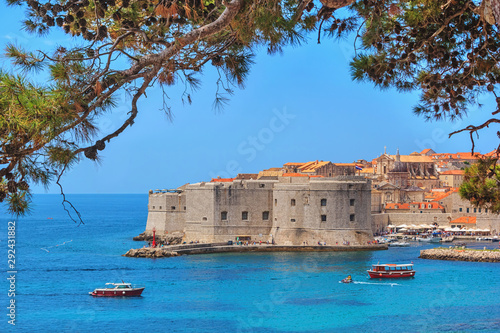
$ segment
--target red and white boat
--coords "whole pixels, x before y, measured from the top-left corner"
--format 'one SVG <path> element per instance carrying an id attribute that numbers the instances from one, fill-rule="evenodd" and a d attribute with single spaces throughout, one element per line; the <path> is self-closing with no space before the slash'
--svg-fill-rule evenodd
<path id="1" fill-rule="evenodd" d="M 378 264 L 376 265 L 372 265 L 372 269 L 368 271 L 370 278 L 399 278 L 414 277 L 416 272 L 413 270 L 413 264 Z"/>
<path id="2" fill-rule="evenodd" d="M 140 296 L 145 288 L 146 287 L 134 287 L 129 283 L 106 283 L 106 288 L 96 288 L 93 292 L 89 292 L 90 295 L 98 297 L 123 297 Z"/>

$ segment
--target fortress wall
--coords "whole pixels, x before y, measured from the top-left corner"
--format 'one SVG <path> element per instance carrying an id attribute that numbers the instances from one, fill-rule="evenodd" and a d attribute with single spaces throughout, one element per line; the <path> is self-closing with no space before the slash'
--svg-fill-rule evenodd
<path id="1" fill-rule="evenodd" d="M 384 213 L 382 214 L 373 214 L 372 216 L 373 220 L 372 227 L 376 233 L 386 229 L 384 228 L 389 224 L 395 225 L 408 224 L 406 225 L 413 224 L 417 225 L 424 224 L 431 224 L 435 222 L 440 226 L 444 225 L 448 226 L 451 218 L 451 213 Z"/>
<path id="2" fill-rule="evenodd" d="M 371 184 L 363 178 L 353 177 L 338 177 L 331 179 L 312 180 L 307 184 L 290 184 L 280 183 L 275 186 L 274 197 L 275 201 L 273 226 L 272 233 L 276 243 L 284 245 L 300 245 L 306 242 L 311 245 L 321 241 L 331 245 L 340 244 L 348 240 L 351 244 L 364 244 L 368 241 L 373 239 L 371 227 L 371 198 L 370 191 Z M 324 198 L 327 203 L 322 204 Z M 291 201 L 295 199 L 295 206 Z"/>
<path id="3" fill-rule="evenodd" d="M 230 240 L 235 241 L 237 236 L 250 236 L 252 241 L 266 241 L 270 232 L 272 222 L 273 210 L 272 202 L 273 200 L 273 181 L 248 182 L 236 181 L 232 183 L 220 183 L 215 187 L 214 224 L 214 242 L 224 242 Z M 222 212 L 226 212 L 226 220 L 222 219 Z M 244 219 L 243 212 L 246 212 L 246 219 Z"/>
<path id="4" fill-rule="evenodd" d="M 213 183 L 198 183 L 194 184 L 186 185 L 186 204 L 188 208 L 186 216 L 185 237 L 185 241 L 213 242 L 214 228 L 214 216 L 215 212 L 214 208 L 215 192 L 215 188 Z"/>
<path id="5" fill-rule="evenodd" d="M 153 193 L 149 195 L 148 212 L 148 216 L 146 228 L 146 233 L 152 233 L 153 228 L 156 228 L 157 235 L 174 232 L 184 232 L 186 211 L 186 197 L 184 193 Z"/>
<path id="6" fill-rule="evenodd" d="M 476 225 L 478 229 L 489 229 L 492 235 L 495 235 L 500 234 L 500 216 L 497 214 L 490 213 L 489 215 L 477 215 Z"/>

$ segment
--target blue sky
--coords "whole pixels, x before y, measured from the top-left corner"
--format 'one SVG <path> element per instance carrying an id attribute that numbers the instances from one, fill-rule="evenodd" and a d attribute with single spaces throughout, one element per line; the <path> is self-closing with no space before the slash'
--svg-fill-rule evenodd
<path id="1" fill-rule="evenodd" d="M 171 123 L 161 110 L 162 104 L 161 90 L 155 87 L 147 93 L 148 98 L 141 101 L 139 115 L 134 125 L 109 144 L 102 153 L 102 164 L 97 164 L 85 159 L 63 177 L 62 183 L 66 193 L 146 193 L 150 189 L 174 188 L 187 183 L 207 181 L 216 176 L 235 176 L 238 172 L 254 173 L 267 168 L 280 166 L 287 162 L 304 162 L 314 160 L 329 160 L 333 162 L 352 162 L 358 159 L 370 160 L 380 155 L 386 145 L 388 153 L 395 153 L 398 147 L 402 155 L 431 148 L 438 152 L 468 151 L 471 147 L 468 135 L 464 133 L 448 139 L 448 133 L 470 124 L 479 124 L 490 116 L 494 100 L 483 97 L 484 108 L 471 110 L 469 117 L 458 123 L 428 122 L 412 114 L 412 107 L 418 99 L 418 94 L 401 94 L 393 90 L 380 91 L 371 84 L 352 82 L 349 73 L 349 59 L 352 55 L 352 44 L 347 41 L 340 42 L 324 39 L 319 46 L 312 35 L 307 45 L 286 48 L 283 54 L 270 56 L 263 50 L 258 51 L 244 89 L 237 89 L 222 113 L 212 109 L 215 93 L 216 72 L 209 65 L 203 72 L 201 89 L 193 95 L 193 105 L 183 105 L 180 99 L 180 88 L 167 90 L 174 117 Z M 55 34 L 42 38 L 29 35 L 22 31 L 19 24 L 23 11 L 7 6 L 2 2 L 0 42 L 3 50 L 8 41 L 31 49 L 50 48 L 59 43 L 76 43 L 66 36 Z M 129 111 L 130 99 L 121 96 L 118 108 L 101 120 L 102 129 L 112 131 Z M 494 128 L 480 134 L 476 150 L 483 153 L 493 150 L 498 143 Z M 34 188 L 34 193 L 59 193 L 57 186 L 51 186 L 47 191 L 41 187 Z M 4 69 L 10 66 L 6 59 L 1 59 L 0 64 Z"/>

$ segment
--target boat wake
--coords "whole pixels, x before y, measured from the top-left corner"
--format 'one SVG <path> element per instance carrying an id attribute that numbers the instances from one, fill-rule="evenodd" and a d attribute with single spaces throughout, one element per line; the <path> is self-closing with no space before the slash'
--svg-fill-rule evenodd
<path id="1" fill-rule="evenodd" d="M 375 283 L 365 282 L 353 281 L 354 284 L 358 284 L 375 285 L 381 285 L 400 286 L 400 284 L 394 283 Z"/>
<path id="2" fill-rule="evenodd" d="M 66 245 L 64 244 L 69 243 L 73 241 L 71 239 L 70 241 L 66 241 L 61 244 L 58 244 L 56 245 L 43 248 L 40 249 L 43 250 L 49 253 L 50 251 L 48 249 L 61 246 Z"/>

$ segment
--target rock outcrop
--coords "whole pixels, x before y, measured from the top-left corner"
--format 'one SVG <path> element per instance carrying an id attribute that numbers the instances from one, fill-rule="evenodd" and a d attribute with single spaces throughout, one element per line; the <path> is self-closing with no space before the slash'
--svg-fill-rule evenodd
<path id="1" fill-rule="evenodd" d="M 184 234 L 182 233 L 172 233 L 170 234 L 160 235 L 156 234 L 156 241 L 158 244 L 162 244 L 167 245 L 165 244 L 174 245 L 181 244 L 183 240 Z M 152 242 L 153 240 L 153 234 L 148 232 L 144 232 L 139 235 L 133 238 L 134 241 L 145 241 Z"/>
<path id="2" fill-rule="evenodd" d="M 122 256 L 130 257 L 151 258 L 174 257 L 179 255 L 177 252 L 168 250 L 169 249 L 158 247 L 160 248 L 149 248 L 131 249 L 125 254 Z"/>
<path id="3" fill-rule="evenodd" d="M 484 250 L 462 249 L 453 248 L 451 249 L 439 248 L 433 249 L 421 250 L 419 258 L 427 259 L 444 260 L 464 261 L 485 262 L 500 262 L 500 250 Z"/>

